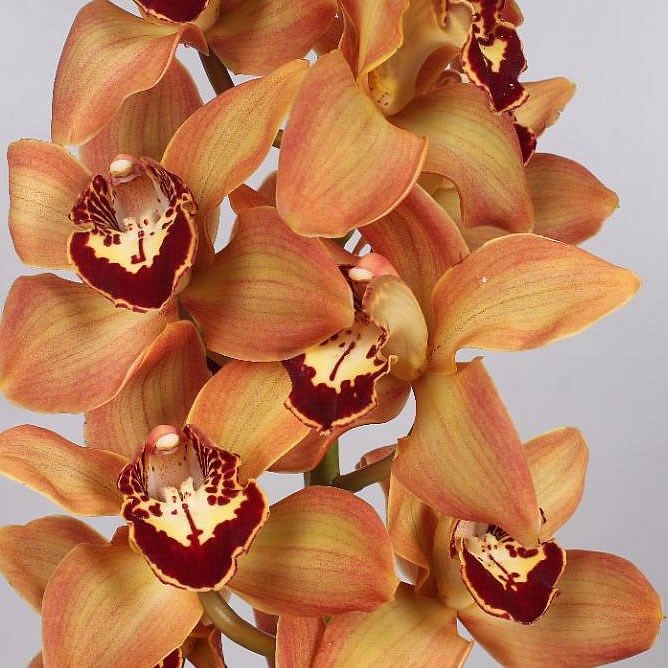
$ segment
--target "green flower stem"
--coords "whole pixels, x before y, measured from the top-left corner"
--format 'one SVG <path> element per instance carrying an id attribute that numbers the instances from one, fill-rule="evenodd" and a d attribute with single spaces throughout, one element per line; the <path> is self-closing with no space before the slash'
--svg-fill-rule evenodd
<path id="1" fill-rule="evenodd" d="M 258 654 L 268 657 L 274 657 L 276 650 L 276 638 L 254 626 L 239 616 L 219 593 L 212 591 L 199 593 L 199 597 L 204 610 L 213 623 L 225 636 L 249 650 Z"/>
<path id="2" fill-rule="evenodd" d="M 212 52 L 208 55 L 204 54 L 200 52 L 200 57 L 203 67 L 210 82 L 216 94 L 218 95 L 234 87 L 234 83 L 229 72 L 225 66 L 216 55 Z"/>
<path id="3" fill-rule="evenodd" d="M 394 458 L 394 452 L 386 457 L 374 463 L 344 475 L 339 475 L 332 480 L 331 485 L 343 489 L 353 492 L 357 492 L 374 483 L 387 479 L 390 475 L 392 462 Z"/>
<path id="4" fill-rule="evenodd" d="M 339 445 L 338 439 L 334 441 L 321 461 L 314 469 L 305 474 L 305 485 L 309 486 L 318 485 L 327 486 L 331 485 L 333 480 L 339 477 L 340 472 L 339 465 Z"/>

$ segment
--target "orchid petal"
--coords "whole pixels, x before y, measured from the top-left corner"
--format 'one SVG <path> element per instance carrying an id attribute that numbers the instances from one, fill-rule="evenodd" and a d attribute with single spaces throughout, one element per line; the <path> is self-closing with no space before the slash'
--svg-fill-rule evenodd
<path id="1" fill-rule="evenodd" d="M 535 348 L 578 333 L 627 302 L 639 288 L 639 278 L 630 271 L 611 264 L 578 248 L 534 235 L 517 234 L 492 240 L 449 271 L 440 279 L 433 292 L 436 326 L 433 332 L 432 369 L 436 371 L 448 371 L 453 368 L 455 352 L 463 347 L 484 348 L 490 350 L 514 351 Z"/>
<path id="2" fill-rule="evenodd" d="M 461 638 L 457 633 L 455 612 L 444 607 L 436 601 L 416 596 L 408 585 L 402 584 L 397 591 L 396 598 L 370 613 L 350 613 L 335 617 L 326 627 L 320 649 L 313 664 L 315 668 L 333 668 L 341 666 L 354 666 L 358 668 L 369 668 L 380 665 L 397 666 L 438 666 L 442 668 L 457 668 L 462 665 L 470 651 L 472 643 Z"/>
<path id="3" fill-rule="evenodd" d="M 138 314 L 115 308 L 110 302 L 83 285 L 66 281 L 50 274 L 18 278 L 13 285 L 6 302 L 0 329 L 0 376 L 3 393 L 11 400 L 34 410 L 60 412 L 77 412 L 91 409 L 110 399 L 120 388 L 130 367 L 145 348 L 165 326 L 165 319 L 160 313 Z"/>
<path id="4" fill-rule="evenodd" d="M 513 116 L 520 125 L 531 129 L 536 136 L 540 136 L 547 128 L 556 122 L 560 114 L 571 99 L 575 92 L 575 85 L 567 79 L 560 77 L 541 81 L 522 83 L 529 96 L 524 103 L 513 111 Z"/>
<path id="5" fill-rule="evenodd" d="M 179 42 L 188 41 L 202 50 L 207 49 L 203 34 L 193 25 L 177 26 L 161 25 L 144 20 L 121 9 L 106 0 L 92 0 L 77 15 L 65 45 L 57 71 L 53 100 L 52 138 L 60 145 L 83 144 L 110 122 L 129 96 L 153 87 L 161 80 L 170 64 Z"/>
<path id="6" fill-rule="evenodd" d="M 292 59 L 303 57 L 323 34 L 334 18 L 336 11 L 336 0 L 246 0 L 225 11 L 223 18 L 207 32 L 207 39 L 214 52 L 234 72 L 248 74 L 266 74 Z"/>
<path id="7" fill-rule="evenodd" d="M 185 660 L 184 659 L 183 654 L 180 648 L 176 648 L 166 656 L 159 662 L 158 662 L 154 668 L 183 668 Z"/>
<path id="8" fill-rule="evenodd" d="M 410 5 L 409 0 L 341 0 L 340 4 L 343 17 L 343 32 L 339 46 L 357 80 L 362 81 L 364 76 L 391 56 L 403 43 L 402 17 Z"/>
<path id="9" fill-rule="evenodd" d="M 220 0 L 216 3 L 208 0 L 181 0 L 177 3 L 169 0 L 134 0 L 141 10 L 152 18 L 162 21 L 177 23 L 181 23 L 196 22 L 206 10 L 208 5 L 220 4 Z"/>
<path id="10" fill-rule="evenodd" d="M 166 586 L 157 580 L 142 558 L 125 545 L 94 546 L 80 545 L 70 552 L 56 570 L 45 591 L 43 606 L 43 651 L 45 664 L 53 668 L 117 668 L 121 666 L 153 666 L 182 644 L 201 616 L 202 610 L 196 594 Z"/>
<path id="11" fill-rule="evenodd" d="M 240 214 L 236 231 L 229 245 L 218 254 L 213 265 L 197 275 L 182 296 L 182 302 L 195 317 L 202 328 L 209 348 L 225 356 L 253 361 L 270 361 L 288 358 L 317 343 L 349 324 L 353 316 L 351 292 L 344 278 L 319 241 L 300 237 L 288 229 L 271 206 L 243 210 Z"/>
<path id="12" fill-rule="evenodd" d="M 548 538 L 554 535 L 574 513 L 582 497 L 588 460 L 588 451 L 587 446 L 580 432 L 573 428 L 563 428 L 545 434 L 529 441 L 525 447 L 528 461 L 539 505 L 547 519 L 541 530 L 541 535 Z"/>
<path id="13" fill-rule="evenodd" d="M 414 384 L 417 408 L 415 424 L 411 435 L 399 441 L 398 455 L 393 464 L 393 474 L 408 490 L 435 510 L 452 517 L 498 525 L 527 546 L 536 543 L 539 527 L 539 511 L 524 450 L 511 419 L 479 357 L 469 364 L 462 366 L 455 375 L 445 376 L 428 373 Z"/>
<path id="14" fill-rule="evenodd" d="M 239 457 L 218 447 L 196 428 L 187 425 L 181 433 L 170 427 L 160 426 L 152 431 L 138 456 L 122 470 L 117 485 L 124 496 L 122 514 L 130 525 L 129 543 L 141 551 L 158 578 L 164 583 L 194 591 L 219 590 L 235 574 L 237 557 L 246 551 L 267 517 L 268 509 L 263 493 L 253 479 L 240 484 L 238 477 Z"/>
<path id="15" fill-rule="evenodd" d="M 182 425 L 197 394 L 210 376 L 206 363 L 206 352 L 196 329 L 191 323 L 181 321 L 168 325 L 145 351 L 121 390 L 113 399 L 86 414 L 84 433 L 87 446 L 111 450 L 130 459 L 134 457 L 150 432 L 156 425 L 165 424 Z"/>
<path id="16" fill-rule="evenodd" d="M 460 617 L 473 636 L 503 665 L 517 668 L 548 664 L 572 668 L 607 664 L 645 651 L 653 644 L 663 617 L 660 599 L 647 580 L 633 564 L 616 556 L 597 552 L 572 550 L 568 552 L 566 570 L 559 583 L 560 594 L 547 612 L 537 623 L 527 626 L 491 617 L 474 605 L 460 612 Z"/>
<path id="17" fill-rule="evenodd" d="M 13 588 L 38 612 L 41 610 L 43 593 L 54 570 L 70 551 L 80 543 L 102 545 L 106 543 L 103 537 L 87 525 L 73 518 L 64 516 L 51 516 L 38 519 L 22 526 L 6 526 L 0 528 L 0 570 Z"/>
<path id="18" fill-rule="evenodd" d="M 222 646 L 220 633 L 218 629 L 213 627 L 210 632 L 205 638 L 199 637 L 193 638 L 194 644 L 193 648 L 188 653 L 188 660 L 192 663 L 195 668 L 227 668 L 223 656 Z"/>
<path id="19" fill-rule="evenodd" d="M 186 119 L 202 105 L 200 94 L 189 72 L 176 58 L 169 67 L 160 82 L 148 91 L 138 93 L 128 98 L 110 123 L 92 139 L 80 148 L 81 161 L 95 174 L 106 174 L 112 161 L 120 154 L 125 154 L 150 158 L 159 161 L 173 135 Z"/>
<path id="20" fill-rule="evenodd" d="M 208 381 L 196 397 L 187 419 L 189 423 L 194 424 L 222 448 L 238 455 L 241 459 L 240 476 L 242 480 L 259 476 L 279 458 L 294 447 L 306 436 L 308 429 L 285 408 L 284 401 L 290 390 L 289 378 L 279 363 L 266 364 L 230 361 Z"/>
<path id="21" fill-rule="evenodd" d="M 451 83 L 414 100 L 391 120 L 400 127 L 429 138 L 429 148 L 423 169 L 428 172 L 434 172 L 453 180 L 462 200 L 462 218 L 464 226 L 493 225 L 511 231 L 529 231 L 533 224 L 533 211 L 523 167 L 523 160 L 513 125 L 509 118 L 490 111 L 487 96 L 470 84 Z"/>
<path id="22" fill-rule="evenodd" d="M 80 192 L 86 187 L 90 179 L 88 171 L 62 147 L 50 143 L 33 140 L 22 140 L 10 145 L 8 152 L 10 199 L 9 228 L 16 251 L 23 262 L 30 266 L 56 269 L 69 267 L 67 252 L 68 239 L 74 228 L 67 217 Z"/>
<path id="23" fill-rule="evenodd" d="M 239 560 L 239 570 L 229 586 L 256 608 L 273 614 L 300 616 L 321 616 L 356 610 L 371 610 L 392 598 L 397 582 L 394 572 L 391 545 L 383 524 L 370 506 L 350 493 L 327 487 L 309 487 L 288 497 L 271 507 L 270 517 L 247 554 Z"/>
<path id="24" fill-rule="evenodd" d="M 317 618 L 281 616 L 278 622 L 277 635 L 276 668 L 311 668 L 326 627 L 324 620 Z"/>
<path id="25" fill-rule="evenodd" d="M 82 448 L 48 430 L 30 425 L 25 425 L 10 429 L 0 434 L 0 473 L 42 494 L 68 511 L 83 515 L 118 515 L 122 499 L 115 485 L 116 478 L 127 460 L 112 452 Z"/>
<path id="26" fill-rule="evenodd" d="M 281 122 L 299 89 L 308 65 L 305 61 L 293 61 L 262 78 L 247 82 L 223 93 L 193 114 L 176 133 L 167 147 L 163 160 L 165 167 L 182 177 L 194 194 L 202 218 L 206 218 L 226 196 L 245 181 L 259 166 L 271 146 Z"/>
<path id="27" fill-rule="evenodd" d="M 277 207 L 281 216 L 293 230 L 308 236 L 337 237 L 382 217 L 406 196 L 416 181 L 421 170 L 426 149 L 426 140 L 390 125 L 373 102 L 358 88 L 342 53 L 338 50 L 321 57 L 308 74 L 293 109 L 285 131 L 280 152 L 277 185 Z M 392 169 L 378 170 L 378 165 L 392 164 Z"/>
<path id="28" fill-rule="evenodd" d="M 391 213 L 361 230 L 362 237 L 371 245 L 374 251 L 386 257 L 415 294 L 428 323 L 433 319 L 431 295 L 434 285 L 445 271 L 462 260 L 468 253 L 468 248 L 454 222 L 424 189 L 416 185 L 407 196 Z"/>

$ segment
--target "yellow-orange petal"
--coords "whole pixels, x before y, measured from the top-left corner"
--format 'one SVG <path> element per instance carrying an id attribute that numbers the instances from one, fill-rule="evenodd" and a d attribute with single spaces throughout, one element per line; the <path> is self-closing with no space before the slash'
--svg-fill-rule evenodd
<path id="1" fill-rule="evenodd" d="M 450 270 L 440 279 L 433 292 L 436 325 L 432 337 L 431 366 L 436 371 L 448 371 L 453 368 L 455 351 L 463 347 L 510 351 L 531 349 L 576 334 L 627 302 L 639 288 L 639 279 L 633 272 L 613 265 L 581 249 L 532 234 L 516 234 L 493 239 Z"/>
<path id="2" fill-rule="evenodd" d="M 374 251 L 386 257 L 415 294 L 428 324 L 434 319 L 431 295 L 434 285 L 445 271 L 468 255 L 468 248 L 457 227 L 450 217 L 436 201 L 420 186 L 416 185 L 407 196 L 391 213 L 360 230 L 362 237 L 371 245 Z"/>
<path id="3" fill-rule="evenodd" d="M 127 461 L 124 457 L 108 451 L 88 449 L 74 444 L 51 431 L 31 425 L 24 425 L 7 430 L 0 435 L 0 474 L 18 482 L 43 495 L 70 512 L 83 515 L 115 515 L 119 513 L 122 499 L 116 488 L 116 478 Z"/>
<path id="4" fill-rule="evenodd" d="M 541 535 L 546 539 L 551 538 L 575 512 L 583 495 L 588 459 L 588 449 L 582 434 L 575 428 L 562 428 L 539 436 L 526 443 L 525 449 L 539 505 L 545 517 L 545 523 L 541 529 Z"/>
<path id="5" fill-rule="evenodd" d="M 9 227 L 15 249 L 23 262 L 30 266 L 49 268 L 68 268 L 67 242 L 74 228 L 67 217 L 79 194 L 89 183 L 90 175 L 86 169 L 63 148 L 54 144 L 33 140 L 22 140 L 12 144 L 8 151 L 10 204 Z"/>
<path id="6" fill-rule="evenodd" d="M 204 51 L 207 47 L 202 34 L 194 25 L 174 26 L 162 25 L 144 20 L 125 11 L 106 0 L 92 0 L 77 15 L 62 53 L 56 76 L 53 101 L 52 136 L 54 142 L 62 145 L 83 144 L 110 122 L 129 96 L 152 87 L 158 83 L 164 75 L 180 42 L 188 41 Z"/>
<path id="7" fill-rule="evenodd" d="M 313 664 L 314 668 L 333 668 L 343 666 L 354 666 L 358 668 L 370 668 L 381 665 L 394 666 L 438 666 L 442 668 L 457 668 L 462 665 L 470 651 L 472 643 L 460 637 L 457 632 L 455 611 L 446 608 L 433 599 L 417 596 L 409 585 L 403 584 L 397 589 L 396 598 L 370 613 L 350 613 L 334 617 L 325 630 L 320 649 Z"/>
<path id="8" fill-rule="evenodd" d="M 33 521 L 25 525 L 4 526 L 0 528 L 0 570 L 10 584 L 38 613 L 41 609 L 43 593 L 54 570 L 70 551 L 80 543 L 103 545 L 107 542 L 103 537 L 83 522 L 67 516 L 48 516 Z"/>
<path id="9" fill-rule="evenodd" d="M 413 494 L 439 512 L 452 517 L 498 525 L 527 546 L 536 543 L 539 527 L 539 511 L 524 449 L 510 417 L 480 358 L 460 367 L 456 374 L 447 376 L 428 373 L 413 384 L 416 400 L 416 419 L 411 435 L 399 441 L 398 454 L 392 468 L 393 473 Z"/>
<path id="10" fill-rule="evenodd" d="M 286 359 L 321 341 L 340 329 L 349 325 L 353 318 L 352 296 L 347 283 L 319 240 L 301 237 L 290 230 L 271 207 L 259 207 L 241 211 L 233 238 L 226 248 L 217 254 L 213 265 L 198 273 L 182 295 L 182 302 L 193 315 L 203 330 L 207 346 L 216 352 L 233 358 L 254 361 L 268 361 Z"/>
<path id="11" fill-rule="evenodd" d="M 202 610 L 196 593 L 182 591 L 162 584 L 154 575 L 144 560 L 126 545 L 112 545 L 104 546 L 80 545 L 70 552 L 56 570 L 45 591 L 42 611 L 43 625 L 43 651 L 45 664 L 53 668 L 117 668 L 121 666 L 153 666 L 183 643 L 202 615 Z"/>
<path id="12" fill-rule="evenodd" d="M 276 668 L 311 668 L 326 627 L 323 619 L 305 617 L 283 616 L 278 620 L 277 635 Z"/>
<path id="13" fill-rule="evenodd" d="M 207 40 L 211 48 L 233 72 L 247 74 L 267 74 L 292 59 L 304 57 L 327 29 L 336 14 L 336 0 L 244 0 L 224 12 L 217 24 L 207 31 Z"/>
<path id="14" fill-rule="evenodd" d="M 290 390 L 290 380 L 279 363 L 252 363 L 233 360 L 229 362 L 209 380 L 196 397 L 188 416 L 188 422 L 197 426 L 222 448 L 241 456 L 240 479 L 256 478 L 283 455 L 297 445 L 308 434 L 308 429 L 284 407 L 284 401 Z"/>
<path id="15" fill-rule="evenodd" d="M 536 214 L 534 232 L 538 234 L 571 244 L 578 244 L 595 235 L 600 229 L 603 223 L 617 208 L 619 201 L 617 195 L 606 187 L 590 172 L 584 167 L 576 162 L 560 156 L 548 154 L 535 154 L 526 167 L 526 173 Z"/>
<path id="16" fill-rule="evenodd" d="M 277 180 L 277 207 L 282 217 L 293 230 L 308 236 L 339 237 L 386 214 L 407 195 L 421 171 L 427 144 L 426 139 L 391 126 L 372 102 L 358 87 L 341 51 L 337 50 L 321 57 L 308 74 L 293 109 L 283 137 Z M 379 169 L 379 165 L 391 165 L 391 169 Z"/>
<path id="17" fill-rule="evenodd" d="M 523 160 L 511 119 L 490 110 L 486 94 L 470 84 L 450 83 L 414 100 L 393 118 L 392 122 L 412 132 L 429 137 L 429 148 L 423 169 L 428 172 L 435 172 L 452 180 L 458 190 L 462 204 L 462 218 L 464 226 L 492 225 L 515 232 L 531 230 L 533 223 L 533 210 L 523 166 Z"/>
<path id="18" fill-rule="evenodd" d="M 371 70 L 391 56 L 403 43 L 402 17 L 410 4 L 409 0 L 341 0 L 340 5 L 343 18 L 343 31 L 339 46 L 349 65 L 358 81 L 363 81 L 363 77 Z"/>
<path id="19" fill-rule="evenodd" d="M 380 378 L 376 384 L 377 404 L 371 411 L 346 426 L 334 430 L 329 434 L 323 435 L 314 430 L 309 432 L 305 437 L 288 452 L 275 462 L 271 471 L 293 473 L 310 471 L 320 462 L 332 443 L 347 431 L 361 425 L 384 423 L 394 418 L 403 410 L 410 392 L 410 385 L 389 374 Z"/>
<path id="20" fill-rule="evenodd" d="M 290 107 L 308 67 L 305 61 L 298 60 L 290 62 L 262 78 L 247 82 L 223 93 L 196 112 L 184 123 L 171 140 L 164 154 L 163 163 L 167 169 L 180 175 L 192 190 L 200 210 L 200 217 L 205 218 L 217 207 L 224 197 L 244 182 L 259 166 L 272 145 L 281 121 Z"/>
<path id="21" fill-rule="evenodd" d="M 368 504 L 351 494 L 335 488 L 309 487 L 288 497 L 271 507 L 269 519 L 260 532 L 248 553 L 239 559 L 238 571 L 229 586 L 253 606 L 263 611 L 278 615 L 309 616 L 331 615 L 354 610 L 372 610 L 392 598 L 397 582 L 394 572 L 390 540 L 380 518 Z"/>
<path id="22" fill-rule="evenodd" d="M 528 82 L 522 84 L 528 95 L 526 101 L 513 111 L 514 118 L 520 125 L 530 128 L 536 136 L 540 136 L 547 128 L 556 122 L 560 114 L 571 99 L 575 92 L 575 85 L 567 79 L 562 77 L 558 77 L 540 81 Z"/>
<path id="23" fill-rule="evenodd" d="M 92 139 L 80 147 L 80 155 L 82 162 L 95 174 L 106 174 L 112 161 L 120 154 L 124 154 L 142 157 L 146 156 L 159 161 L 173 135 L 186 119 L 202 105 L 200 94 L 189 72 L 176 58 L 171 64 L 158 84 L 146 91 L 138 93 L 126 99 L 111 122 Z"/>
<path id="24" fill-rule="evenodd" d="M 188 424 L 181 430 L 161 424 L 151 432 L 137 457 L 122 470 L 118 479 L 118 489 L 124 494 L 122 513 L 130 526 L 129 539 L 131 545 L 141 551 L 155 574 L 162 582 L 187 590 L 206 591 L 221 589 L 236 572 L 236 559 L 246 551 L 268 516 L 268 505 L 263 493 L 254 480 L 240 482 L 238 477 L 239 457 L 220 447 L 198 428 Z"/>
<path id="25" fill-rule="evenodd" d="M 474 605 L 460 612 L 460 617 L 475 639 L 489 651 L 502 665 L 517 668 L 528 668 L 538 665 L 558 665 L 567 668 L 604 665 L 631 656 L 649 649 L 656 638 L 663 616 L 660 599 L 643 574 L 631 563 L 619 557 L 604 553 L 575 550 L 568 550 L 566 570 L 559 583 L 560 594 L 543 617 L 534 624 L 526 626 L 491 617 Z"/>
<path id="26" fill-rule="evenodd" d="M 150 432 L 155 426 L 163 424 L 182 425 L 198 392 L 210 377 L 206 362 L 206 351 L 196 328 L 190 322 L 180 321 L 168 325 L 145 351 L 134 367 L 122 389 L 114 398 L 86 414 L 84 433 L 86 444 L 91 447 L 115 451 L 129 459 L 134 457 Z"/>
<path id="27" fill-rule="evenodd" d="M 77 412 L 91 409 L 110 399 L 120 388 L 129 369 L 144 349 L 166 325 L 165 317 L 158 313 L 136 314 L 124 309 L 118 309 L 110 302 L 86 286 L 63 280 L 50 274 L 22 277 L 13 284 L 6 302 L 0 329 L 0 386 L 8 399 L 31 409 L 48 412 Z"/>

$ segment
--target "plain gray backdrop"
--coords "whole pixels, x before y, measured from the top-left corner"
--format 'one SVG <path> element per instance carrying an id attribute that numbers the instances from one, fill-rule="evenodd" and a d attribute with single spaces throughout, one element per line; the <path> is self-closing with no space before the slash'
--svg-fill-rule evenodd
<path id="1" fill-rule="evenodd" d="M 563 546 L 609 551 L 628 558 L 640 567 L 664 597 L 668 591 L 666 526 L 668 454 L 666 383 L 667 376 L 668 276 L 665 257 L 667 176 L 666 77 L 663 43 L 668 22 L 668 3 L 650 0 L 634 8 L 621 0 L 563 0 L 553 3 L 536 0 L 520 2 L 527 19 L 521 31 L 529 66 L 525 81 L 565 74 L 578 84 L 578 92 L 558 123 L 540 141 L 539 150 L 561 154 L 581 162 L 621 196 L 621 207 L 587 248 L 613 262 L 637 270 L 645 285 L 633 302 L 583 334 L 539 351 L 487 356 L 487 363 L 525 439 L 563 425 L 581 427 L 592 451 L 587 488 L 580 510 L 558 536 Z M 18 3 L 2 2 L 4 28 L 0 51 L 1 86 L 0 145 L 22 137 L 49 139 L 51 89 L 59 54 L 81 0 L 24 0 Z M 25 666 L 40 647 L 40 620 L 2 580 L 0 586 L 1 667 Z M 0 478 L 0 524 L 20 524 L 43 515 L 61 512 L 51 503 L 11 482 Z M 402 416 L 386 426 L 360 429 L 343 442 L 344 467 L 350 468 L 362 453 L 405 434 L 413 419 L 410 406 Z M 28 422 L 55 429 L 73 441 L 81 441 L 81 417 L 34 415 L 0 400 L 1 429 Z M 0 295 L 3 301 L 12 281 L 21 273 L 31 273 L 16 259 L 5 224 L 0 227 L 2 250 Z M 653 652 L 627 661 L 627 665 L 649 668 L 668 665 L 668 644 L 664 631 Z M 298 487 L 298 476 L 270 476 L 262 482 L 273 500 Z M 226 641 L 225 654 L 231 668 L 262 666 L 264 662 Z M 206 100 L 212 96 L 194 53 L 181 48 L 180 55 L 195 75 Z M 7 212 L 6 162 L 0 161 L 0 211 Z M 497 665 L 477 646 L 468 665 L 479 667 Z M 380 509 L 382 500 L 375 489 L 362 494 Z M 117 521 L 94 521 L 95 525 L 109 535 Z"/>

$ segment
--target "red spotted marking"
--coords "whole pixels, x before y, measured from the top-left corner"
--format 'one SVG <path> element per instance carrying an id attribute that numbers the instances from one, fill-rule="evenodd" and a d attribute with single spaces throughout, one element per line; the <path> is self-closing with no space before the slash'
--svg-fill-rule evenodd
<path id="1" fill-rule="evenodd" d="M 453 541 L 451 545 L 459 556 L 462 577 L 465 585 L 480 607 L 489 614 L 525 624 L 533 623 L 543 615 L 558 592 L 556 585 L 564 570 L 566 561 L 565 552 L 553 541 L 541 543 L 535 547 L 527 548 L 521 545 L 500 528 L 492 525 L 475 525 L 469 522 L 456 522 L 453 528 Z M 469 527 L 462 532 L 462 526 Z"/>
<path id="2" fill-rule="evenodd" d="M 472 3 L 475 10 L 471 32 L 462 52 L 462 65 L 471 81 L 490 95 L 493 108 L 499 112 L 512 110 L 523 103 L 528 98 L 528 93 L 518 81 L 519 75 L 525 70 L 527 65 L 522 46 L 514 25 L 502 19 L 501 15 L 505 0 L 474 0 Z"/>
<path id="3" fill-rule="evenodd" d="M 186 23 L 195 21 L 204 11 L 209 4 L 209 0 L 135 0 L 138 6 L 149 15 L 155 18 L 175 23 Z"/>
<path id="4" fill-rule="evenodd" d="M 116 187 L 99 174 L 80 196 L 69 215 L 71 221 L 84 229 L 73 233 L 69 240 L 68 254 L 75 270 L 82 280 L 119 306 L 141 312 L 161 308 L 168 302 L 193 264 L 197 245 L 195 218 L 197 208 L 192 195 L 181 179 L 148 157 L 134 161 L 135 172 L 127 179 L 116 179 Z"/>
<path id="5" fill-rule="evenodd" d="M 177 648 L 168 655 L 157 664 L 154 668 L 182 668 L 185 664 L 185 660 L 182 652 L 180 648 Z"/>
<path id="6" fill-rule="evenodd" d="M 514 128 L 517 135 L 522 153 L 524 164 L 527 164 L 530 159 L 533 155 L 537 146 L 537 139 L 536 135 L 531 128 L 522 125 L 518 123 L 514 123 Z"/>
<path id="7" fill-rule="evenodd" d="M 164 426 L 153 431 L 136 459 L 125 467 L 119 477 L 118 486 L 124 497 L 122 512 L 130 527 L 130 540 L 144 555 L 153 570 L 161 581 L 185 589 L 200 591 L 220 589 L 235 574 L 237 557 L 248 549 L 253 539 L 268 517 L 268 505 L 262 492 L 253 479 L 242 485 L 238 479 L 239 457 L 218 447 L 193 426 L 186 426 L 179 435 L 178 445 L 166 452 L 157 450 L 155 433 Z"/>

